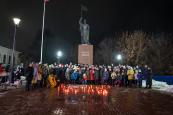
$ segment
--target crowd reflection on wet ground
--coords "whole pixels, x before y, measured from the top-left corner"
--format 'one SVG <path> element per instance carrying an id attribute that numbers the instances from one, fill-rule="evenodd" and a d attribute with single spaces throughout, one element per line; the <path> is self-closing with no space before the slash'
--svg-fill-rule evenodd
<path id="1" fill-rule="evenodd" d="M 154 115 L 172 115 L 173 113 L 172 104 L 173 106 L 173 96 L 162 93 L 156 91 L 144 89 L 122 88 L 111 87 L 107 85 L 63 85 L 63 84 L 58 87 L 51 89 L 38 89 L 30 92 L 26 92 L 19 90 L 15 90 L 11 91 L 2 97 L 0 99 L 0 115 L 29 115 L 27 114 L 36 115 L 97 115 L 149 115 L 153 114 Z"/>

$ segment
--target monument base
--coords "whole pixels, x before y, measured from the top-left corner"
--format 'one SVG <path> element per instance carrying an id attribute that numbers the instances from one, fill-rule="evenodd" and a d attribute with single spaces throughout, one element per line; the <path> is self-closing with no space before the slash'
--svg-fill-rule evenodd
<path id="1" fill-rule="evenodd" d="M 82 44 L 78 46 L 78 64 L 87 64 L 92 65 L 93 63 L 93 45 L 83 44 Z"/>

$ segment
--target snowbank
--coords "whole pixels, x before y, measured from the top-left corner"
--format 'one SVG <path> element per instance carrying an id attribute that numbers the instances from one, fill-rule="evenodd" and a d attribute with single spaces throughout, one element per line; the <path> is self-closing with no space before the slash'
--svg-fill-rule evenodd
<path id="1" fill-rule="evenodd" d="M 165 82 L 163 82 L 152 80 L 152 89 L 164 91 L 168 92 L 173 93 L 173 85 L 169 85 Z M 142 82 L 142 87 L 145 87 L 146 86 L 146 82 L 144 79 Z"/>

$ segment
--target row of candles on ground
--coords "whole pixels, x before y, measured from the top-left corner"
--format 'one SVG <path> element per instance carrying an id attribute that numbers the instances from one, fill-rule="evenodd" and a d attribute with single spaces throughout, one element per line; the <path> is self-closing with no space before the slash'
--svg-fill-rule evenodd
<path id="1" fill-rule="evenodd" d="M 73 94 L 77 95 L 78 94 L 86 94 L 93 95 L 91 94 L 95 95 L 99 95 L 106 96 L 108 95 L 108 91 L 110 88 L 110 86 L 102 85 L 98 86 L 88 85 L 76 85 L 78 86 L 70 85 L 61 85 L 60 87 L 60 91 L 66 95 Z"/>

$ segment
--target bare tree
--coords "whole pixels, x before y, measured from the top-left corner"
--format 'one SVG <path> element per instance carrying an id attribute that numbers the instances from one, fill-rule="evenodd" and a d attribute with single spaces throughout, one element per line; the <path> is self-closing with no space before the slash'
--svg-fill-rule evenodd
<path id="1" fill-rule="evenodd" d="M 136 31 L 133 33 L 126 32 L 122 33 L 122 34 L 119 38 L 117 44 L 117 49 L 123 54 L 125 63 L 130 64 L 139 64 L 144 63 L 145 51 L 146 49 L 147 51 L 147 43 L 149 38 L 146 33 L 140 31 Z"/>
<path id="2" fill-rule="evenodd" d="M 141 65 L 146 64 L 150 66 L 156 72 L 160 72 L 161 70 L 165 70 L 164 71 L 168 69 L 168 67 L 173 65 L 173 50 L 172 46 L 173 42 L 172 35 L 160 34 L 153 34 L 153 35 L 145 33 L 141 31 L 136 31 L 132 33 L 128 32 L 123 32 L 119 37 L 115 38 L 107 38 L 100 42 L 95 54 L 95 59 L 97 63 L 102 64 L 111 64 L 115 60 L 114 58 L 115 54 L 120 53 L 123 55 L 123 62 L 124 64 L 137 65 Z"/>
<path id="3" fill-rule="evenodd" d="M 114 57 L 116 46 L 116 41 L 115 43 L 116 39 L 114 38 L 107 38 L 103 40 L 103 42 L 102 40 L 98 46 L 98 48 L 96 50 L 94 58 L 95 56 L 95 62 L 99 64 L 109 64 L 113 63 L 114 59 Z"/>
<path id="4" fill-rule="evenodd" d="M 173 65 L 173 59 L 172 61 L 173 55 L 173 50 L 172 45 L 173 43 L 172 36 L 167 36 L 164 34 L 160 34 L 162 35 L 153 35 L 149 41 L 148 44 L 149 48 L 148 53 L 147 55 L 149 60 L 146 60 L 151 63 L 151 65 L 156 71 L 163 70 L 166 68 L 167 68 L 171 65 Z"/>

